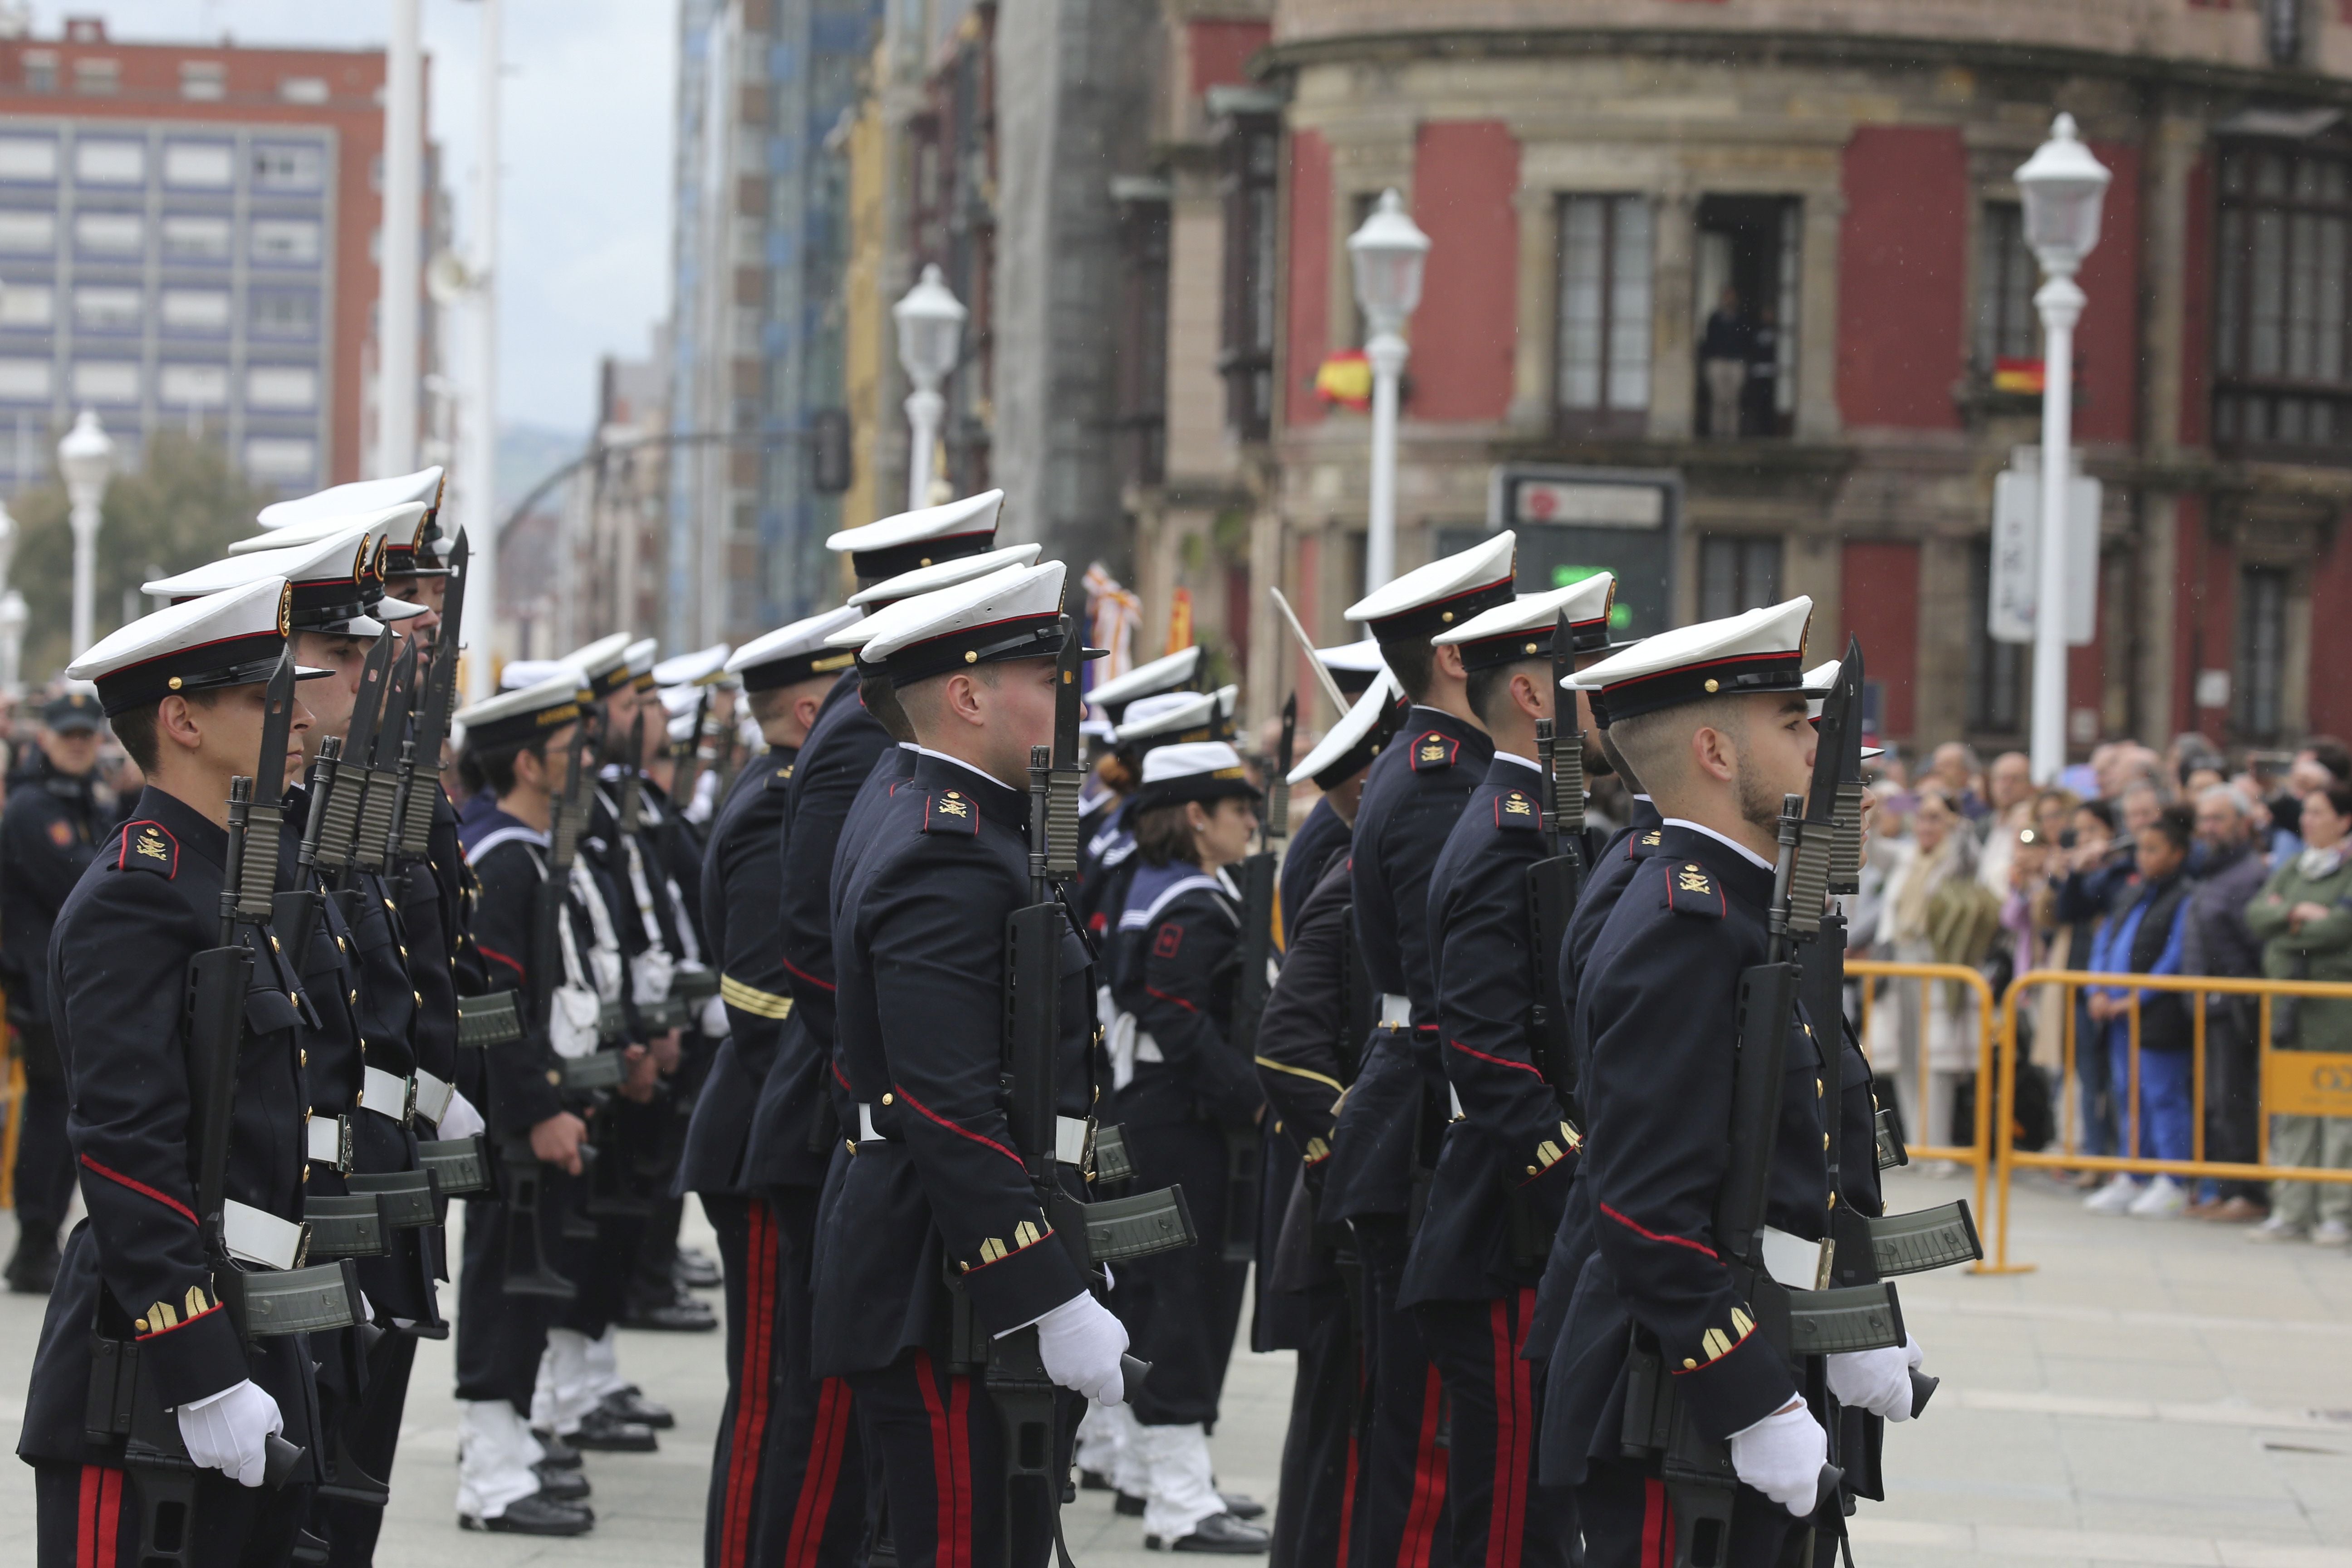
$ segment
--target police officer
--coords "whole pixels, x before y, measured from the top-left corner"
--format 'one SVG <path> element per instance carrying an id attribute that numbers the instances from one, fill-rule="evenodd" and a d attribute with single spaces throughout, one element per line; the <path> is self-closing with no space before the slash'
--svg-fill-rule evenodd
<path id="1" fill-rule="evenodd" d="M 1580 1135 L 1570 1121 L 1565 1083 L 1535 1033 L 1539 984 L 1554 960 L 1538 947 L 1530 912 L 1529 870 L 1549 850 L 1535 727 L 1554 715 L 1553 646 L 1561 616 L 1589 648 L 1605 645 L 1613 580 L 1602 573 L 1566 588 L 1521 597 L 1438 635 L 1435 645 L 1455 648 L 1466 673 L 1465 699 L 1495 741 L 1495 758 L 1454 826 L 1432 874 L 1429 894 L 1443 1065 L 1454 1107 L 1432 1179 L 1427 1219 L 1412 1242 L 1399 1293 L 1444 1383 L 1450 1412 L 1453 1561 L 1568 1563 L 1572 1524 L 1567 1491 L 1535 1485 L 1535 1387 L 1520 1358 L 1548 1246 L 1563 1210 Z M 1575 850 L 1588 858 L 1600 846 L 1597 833 Z"/>
<path id="2" fill-rule="evenodd" d="M 1814 745 L 1801 675 L 1810 600 L 1799 600 L 1653 637 L 1583 673 L 1609 707 L 1612 742 L 1647 788 L 1664 818 L 1657 852 L 1639 862 L 1591 951 L 1577 1002 L 1587 1066 L 1580 1083 L 1590 1138 L 1578 1191 L 1595 1216 L 1595 1253 L 1584 1265 L 1553 1380 L 1566 1407 L 1547 1432 L 1568 1443 L 1589 1563 L 1634 1564 L 1656 1546 L 1667 1503 L 1654 1463 L 1622 1457 L 1629 1348 L 1654 1346 L 1684 1418 L 1727 1448 L 1740 1483 L 1727 1557 L 1734 1564 L 1777 1563 L 1813 1507 L 1828 1437 L 1805 1393 L 1814 1375 L 1757 1332 L 1753 1307 L 1736 1294 L 1714 1230 L 1714 1210 L 1727 1168 L 1740 974 L 1766 958 L 1777 818 L 1783 795 L 1807 790 Z M 1839 1066 L 1810 1019 L 1792 1019 L 1769 1186 L 1768 1224 L 1803 1240 L 1824 1236 L 1832 1201 L 1823 1142 L 1837 1108 L 1824 1086 Z M 1824 1383 L 1837 1395 L 1895 1420 L 1909 1415 L 1911 1353 L 1901 1347 L 1829 1357 Z"/>
<path id="3" fill-rule="evenodd" d="M 728 660 L 768 748 L 740 773 L 713 822 L 701 876 L 704 921 L 721 975 L 720 994 L 730 1023 L 693 1113 L 678 1189 L 697 1193 L 719 1238 L 726 1298 L 728 1394 L 713 1458 L 704 1535 L 708 1568 L 742 1568 L 784 1556 L 794 1519 L 810 1521 L 820 1563 L 845 1563 L 863 1539 L 862 1468 L 843 1385 L 834 1385 L 829 1404 L 809 1373 L 807 1294 L 816 1182 L 792 1190 L 794 1224 L 782 1224 L 769 1196 L 748 1183 L 745 1167 L 754 1110 L 791 1024 L 792 1004 L 778 938 L 781 863 L 777 851 L 794 761 L 836 676 L 830 668 L 840 657 L 824 639 L 863 614 L 848 606 L 796 622 L 749 642 Z M 822 1176 L 823 1155 L 803 1156 Z"/>
<path id="4" fill-rule="evenodd" d="M 73 1189 L 73 1155 L 68 1142 L 66 1078 L 49 1014 L 46 986 L 49 935 L 61 906 L 93 858 L 106 829 L 94 776 L 103 721 L 97 697 L 86 689 L 68 689 L 45 703 L 35 745 L 9 778 L 5 812 L 0 814 L 0 973 L 5 976 L 8 1013 L 25 1081 L 14 1182 L 18 1236 L 5 1273 L 9 1289 L 22 1294 L 47 1294 L 57 1277 L 58 1237 Z"/>
<path id="5" fill-rule="evenodd" d="M 1469 708 L 1459 651 L 1432 647 L 1430 637 L 1512 597 L 1515 536 L 1507 531 L 1402 576 L 1351 606 L 1346 614 L 1378 637 L 1386 664 L 1412 705 L 1394 743 L 1371 766 L 1353 828 L 1351 904 L 1360 951 L 1381 997 L 1379 1019 L 1339 1119 L 1323 1197 L 1325 1219 L 1351 1223 L 1361 1266 L 1365 1346 L 1372 1389 L 1356 1529 L 1370 1562 L 1423 1568 L 1444 1534 L 1445 1458 L 1439 1443 L 1438 1380 L 1411 1320 L 1396 1309 L 1398 1283 L 1447 1110 L 1438 1045 L 1434 967 L 1427 918 L 1428 880 L 1441 847 L 1494 754 L 1492 742 Z"/>
<path id="6" fill-rule="evenodd" d="M 882 1456 L 899 1561 L 1005 1564 L 1008 1508 L 1002 1418 L 976 1364 L 954 1360 L 960 1339 L 973 1356 L 995 1336 L 1034 1324 L 1045 1373 L 1058 1385 L 1108 1404 L 1123 1398 L 1124 1328 L 1090 1293 L 1070 1238 L 1056 1236 L 1016 1154 L 1001 1093 L 1006 919 L 1031 900 L 1025 784 L 1031 746 L 1052 740 L 1064 566 L 1046 563 L 901 603 L 884 614 L 860 658 L 887 674 L 922 750 L 910 783 L 893 795 L 843 894 L 835 942 L 840 1062 L 857 1103 L 854 1158 L 822 1226 L 815 1289 L 815 1370 L 848 1378 Z M 1066 1117 L 1088 1113 L 1091 1037 L 1084 949 L 1074 932 L 1063 942 L 1056 1109 Z M 1011 1563 L 1041 1560 L 1050 1521 L 1025 1511 L 1011 1522 Z"/>
<path id="7" fill-rule="evenodd" d="M 268 578 L 149 615 L 100 640 L 68 667 L 68 679 L 95 681 L 100 703 L 147 782 L 129 820 L 109 836 L 60 910 L 50 951 L 46 995 L 70 1088 L 68 1131 L 89 1217 L 68 1237 L 35 1360 L 18 1454 L 35 1467 L 40 1564 L 137 1561 L 143 1547 L 121 1437 L 93 1436 L 92 1349 L 97 1341 L 136 1342 L 140 1374 L 174 1419 L 197 1472 L 192 1541 L 195 1563 L 283 1562 L 294 1548 L 319 1469 L 308 1335 L 242 1339 L 221 1304 L 217 1268 L 197 1214 L 187 1009 L 192 960 L 219 944 L 231 778 L 255 774 L 267 715 L 264 685 L 284 656 L 287 585 Z M 299 1247 L 305 1089 L 298 981 L 259 932 L 237 1058 L 222 1217 L 236 1250 L 289 1268 Z M 284 1487 L 262 1486 L 273 1434 L 310 1451 Z M 296 700 L 279 766 L 294 773 L 309 711 Z"/>

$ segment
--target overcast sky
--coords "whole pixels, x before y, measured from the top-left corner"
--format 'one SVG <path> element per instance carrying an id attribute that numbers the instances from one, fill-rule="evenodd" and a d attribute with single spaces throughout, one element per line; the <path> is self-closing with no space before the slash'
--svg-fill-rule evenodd
<path id="1" fill-rule="evenodd" d="M 499 405 L 502 418 L 585 435 L 593 415 L 594 373 L 599 355 L 647 353 L 649 325 L 668 311 L 668 156 L 676 52 L 675 0 L 505 0 Z M 66 14 L 104 16 L 112 37 L 126 42 L 215 40 L 225 32 L 239 44 L 382 47 L 388 35 L 388 0 L 34 0 L 35 32 L 54 38 Z M 423 0 L 430 134 L 440 142 L 461 248 L 475 231 L 480 6 L 462 0 Z"/>

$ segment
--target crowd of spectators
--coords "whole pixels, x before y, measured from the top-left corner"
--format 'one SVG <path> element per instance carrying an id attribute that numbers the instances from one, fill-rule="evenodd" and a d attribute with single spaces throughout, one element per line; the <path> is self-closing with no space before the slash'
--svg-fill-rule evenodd
<path id="1" fill-rule="evenodd" d="M 2120 978 L 2074 988 L 2070 1081 L 2065 988 L 2042 984 L 2021 998 L 2017 1103 L 2006 1108 L 2025 1147 L 2059 1140 L 2079 1154 L 2187 1161 L 2198 1157 L 2198 1082 L 2202 1076 L 2202 1159 L 2252 1164 L 2260 1159 L 2261 999 L 2206 994 L 2201 1046 L 2192 994 L 2122 982 L 2129 974 L 2352 981 L 2352 750 L 2332 737 L 2314 737 L 2290 753 L 2251 752 L 2233 761 L 2192 732 L 2161 753 L 2139 742 L 2105 743 L 2053 786 L 2035 787 L 2025 754 L 2007 752 L 1985 766 L 1967 745 L 1943 744 L 1916 771 L 1893 752 L 1877 763 L 1871 846 L 1850 931 L 1854 952 L 1886 960 L 1966 965 L 1983 974 L 1996 1000 L 2027 970 L 2072 968 Z M 1933 1147 L 1972 1143 L 1980 1037 L 1979 993 L 1962 983 L 1877 980 L 1864 1014 L 1865 1043 L 1913 1140 Z M 2247 1225 L 2256 1241 L 2352 1242 L 2352 1184 L 2182 1179 L 2084 1171 L 2074 1176 L 2093 1213 Z M 2277 1049 L 2352 1051 L 2352 1000 L 2273 998 L 2267 1025 Z M 2352 1118 L 2271 1117 L 2269 1163 L 2352 1170 Z"/>

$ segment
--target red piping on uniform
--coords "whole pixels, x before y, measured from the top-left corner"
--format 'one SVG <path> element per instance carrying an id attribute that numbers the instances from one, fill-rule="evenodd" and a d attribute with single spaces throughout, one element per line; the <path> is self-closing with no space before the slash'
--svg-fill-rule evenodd
<path id="1" fill-rule="evenodd" d="M 1189 1013 L 1198 1014 L 1198 1009 L 1194 1005 L 1181 997 L 1160 991 L 1148 984 L 1145 988 L 1148 994 L 1157 999 L 1171 1003 L 1182 1008 Z"/>
<path id="2" fill-rule="evenodd" d="M 1493 1437 L 1493 1473 L 1485 1568 L 1516 1568 L 1517 1555 L 1512 1548 L 1510 1526 L 1523 1511 L 1523 1500 L 1518 1495 L 1520 1471 L 1516 1463 L 1520 1413 L 1515 1404 L 1512 1368 L 1510 1306 L 1503 1298 L 1489 1301 L 1493 1382 L 1491 1391 L 1496 1424 Z"/>
<path id="3" fill-rule="evenodd" d="M 1511 1387 L 1515 1414 L 1514 1471 L 1521 1504 L 1508 1518 L 1509 1536 L 1507 1562 L 1508 1568 L 1517 1568 L 1522 1559 L 1527 1510 L 1526 1498 L 1536 1432 L 1530 1364 L 1524 1357 L 1527 1332 L 1534 1316 L 1536 1291 L 1530 1287 L 1519 1291 L 1516 1339 L 1510 1350 Z"/>
<path id="4" fill-rule="evenodd" d="M 1446 1484 L 1445 1459 L 1435 1446 L 1443 1398 L 1443 1384 L 1438 1371 L 1433 1366 L 1427 1372 L 1423 1397 L 1421 1430 L 1416 1447 L 1414 1491 L 1398 1558 L 1398 1568 L 1429 1568 L 1435 1528 L 1444 1504 Z"/>
<path id="5" fill-rule="evenodd" d="M 931 1361 L 927 1351 L 918 1350 L 914 1365 L 915 1378 L 931 1425 L 937 1539 L 935 1560 L 943 1568 L 954 1568 L 958 1488 L 954 1469 L 955 1450 L 945 1410 L 933 1382 Z"/>
<path id="6" fill-rule="evenodd" d="M 514 971 L 518 977 L 527 980 L 527 973 L 522 964 L 514 958 L 489 948 L 477 941 L 475 944 L 477 950 L 486 958 L 505 965 Z"/>
<path id="7" fill-rule="evenodd" d="M 1664 1235 L 1647 1229 L 1604 1203 L 1598 1205 L 1603 1214 L 1649 1240 L 1685 1247 L 1698 1252 L 1711 1259 L 1716 1259 L 1718 1256 L 1714 1249 L 1701 1243 L 1687 1238 Z"/>
<path id="8" fill-rule="evenodd" d="M 802 1484 L 797 1497 L 784 1568 L 814 1568 L 829 1521 L 845 1438 L 849 1396 L 842 1379 L 830 1377 L 821 1380 L 817 1413 L 809 1461 L 803 1473 Z"/>
<path id="9" fill-rule="evenodd" d="M 1675 1546 L 1672 1519 L 1666 1509 L 1664 1484 L 1661 1479 L 1644 1478 L 1643 1541 L 1640 1559 L 1641 1568 L 1671 1568 Z"/>
<path id="10" fill-rule="evenodd" d="M 738 1401 L 730 1449 L 730 1466 L 724 1496 L 719 1562 L 722 1568 L 743 1568 L 749 1558 L 750 1520 L 761 1463 L 758 1441 L 767 1430 L 776 1247 L 771 1233 L 772 1220 L 765 1205 L 755 1200 L 750 1205 L 746 1247 L 751 1264 L 744 1295 L 745 1333 L 736 1393 Z"/>
<path id="11" fill-rule="evenodd" d="M 971 1377 L 952 1374 L 950 1379 L 949 1428 L 952 1452 L 952 1469 L 956 1485 L 954 1531 L 946 1546 L 942 1568 L 971 1568 L 973 1523 L 972 1519 L 972 1488 L 969 1446 L 969 1402 Z"/>
<path id="12" fill-rule="evenodd" d="M 1457 1040 L 1449 1040 L 1448 1045 L 1474 1058 L 1497 1066 L 1527 1072 L 1540 1078 L 1540 1072 L 1529 1063 L 1517 1062 L 1494 1056 L 1473 1048 Z"/>
<path id="13" fill-rule="evenodd" d="M 176 871 L 176 860 L 179 846 L 175 836 L 160 823 L 150 819 L 137 819 L 123 826 L 118 855 L 117 869 L 127 869 L 127 858 L 131 843 L 131 829 L 139 826 L 152 826 L 172 841 L 174 852 L 173 866 L 174 876 Z"/>
<path id="14" fill-rule="evenodd" d="M 80 1163 L 88 1169 L 129 1189 L 165 1205 L 184 1217 L 193 1225 L 197 1223 L 196 1216 L 187 1205 L 160 1191 L 98 1163 L 85 1152 L 80 1157 Z"/>
<path id="15" fill-rule="evenodd" d="M 782 966 L 796 978 L 806 982 L 828 993 L 835 992 L 837 987 L 797 968 L 788 960 L 780 958 Z"/>
<path id="16" fill-rule="evenodd" d="M 854 1088 L 842 1071 L 837 1063 L 828 1060 L 827 1066 L 836 1081 L 844 1090 L 855 1093 Z"/>
<path id="17" fill-rule="evenodd" d="M 926 1118 L 946 1129 L 998 1152 L 1026 1172 L 1026 1166 L 1018 1155 L 1003 1145 L 985 1136 L 961 1127 L 925 1107 L 900 1086 L 894 1086 L 898 1096 Z"/>

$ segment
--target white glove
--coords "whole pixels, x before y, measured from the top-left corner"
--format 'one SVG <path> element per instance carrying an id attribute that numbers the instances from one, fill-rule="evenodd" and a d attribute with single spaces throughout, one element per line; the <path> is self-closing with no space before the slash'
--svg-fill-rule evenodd
<path id="1" fill-rule="evenodd" d="M 461 1092 L 453 1089 L 449 1103 L 436 1127 L 439 1137 L 445 1140 L 461 1139 L 483 1132 L 487 1127 L 481 1112 L 467 1100 Z"/>
<path id="2" fill-rule="evenodd" d="M 1827 1433 L 1801 1400 L 1730 1436 L 1729 1445 L 1734 1469 L 1739 1480 L 1769 1498 L 1798 1518 L 1813 1513 L 1818 1499 L 1821 1472 L 1827 1460 Z"/>
<path id="3" fill-rule="evenodd" d="M 1082 1292 L 1036 1320 L 1040 1353 L 1046 1373 L 1057 1384 L 1079 1393 L 1098 1405 L 1117 1405 L 1125 1400 L 1120 1358 L 1130 1342 L 1121 1321 L 1087 1292 Z"/>
<path id="4" fill-rule="evenodd" d="M 1868 1410 L 1892 1423 L 1909 1419 L 1913 1402 L 1909 1371 L 1916 1363 L 1907 1345 L 1832 1354 L 1827 1359 L 1827 1379 L 1830 1391 L 1843 1406 Z"/>
<path id="5" fill-rule="evenodd" d="M 182 1439 L 196 1468 L 216 1469 L 248 1489 L 261 1486 L 267 1463 L 265 1438 L 284 1432 L 283 1417 L 274 1399 L 248 1379 L 213 1395 L 178 1406 L 176 1414 Z"/>
<path id="6" fill-rule="evenodd" d="M 1904 1349 L 1908 1367 L 1915 1370 L 1922 1366 L 1924 1362 L 1924 1349 L 1906 1332 Z"/>
<path id="7" fill-rule="evenodd" d="M 701 1032 L 711 1040 L 723 1039 L 731 1033 L 731 1023 L 728 1016 L 723 997 L 714 994 L 702 1004 L 699 1023 Z"/>

